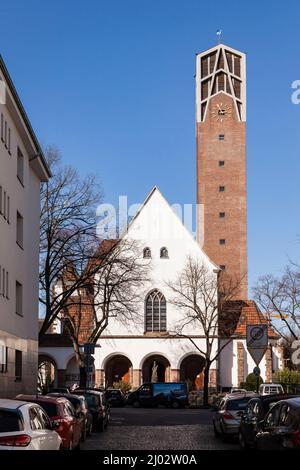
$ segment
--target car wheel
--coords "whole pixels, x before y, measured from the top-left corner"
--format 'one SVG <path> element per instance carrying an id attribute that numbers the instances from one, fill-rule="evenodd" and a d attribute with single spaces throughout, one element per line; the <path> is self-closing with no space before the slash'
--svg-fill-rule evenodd
<path id="1" fill-rule="evenodd" d="M 75 451 L 79 451 L 80 450 L 80 446 L 81 442 L 80 439 L 76 447 L 73 447 Z"/>
<path id="2" fill-rule="evenodd" d="M 224 431 L 224 429 L 221 423 L 220 425 L 221 432 L 220 434 L 221 438 L 223 441 L 224 442 L 228 442 L 229 438 Z"/>
<path id="3" fill-rule="evenodd" d="M 220 437 L 220 433 L 216 428 L 215 423 L 213 423 L 214 434 L 216 438 L 217 436 L 217 438 Z"/>
<path id="4" fill-rule="evenodd" d="M 173 401 L 172 404 L 172 408 L 174 409 L 178 409 L 179 408 L 179 404 L 178 401 Z"/>
<path id="5" fill-rule="evenodd" d="M 105 427 L 104 422 L 105 421 L 101 420 L 98 425 L 98 428 L 99 432 L 104 432 Z"/>
<path id="6" fill-rule="evenodd" d="M 93 427 L 91 422 L 87 430 L 87 436 L 91 436 L 92 432 L 92 427 Z"/>
<path id="7" fill-rule="evenodd" d="M 238 436 L 238 437 L 240 448 L 243 450 L 247 449 L 249 447 L 245 439 L 245 438 L 241 432 L 240 430 Z"/>
<path id="8" fill-rule="evenodd" d="M 136 399 L 133 403 L 133 407 L 135 408 L 139 408 L 140 406 L 140 402 L 137 400 Z"/>
<path id="9" fill-rule="evenodd" d="M 81 442 L 84 442 L 85 441 L 87 436 L 87 433 L 86 426 L 81 434 Z"/>

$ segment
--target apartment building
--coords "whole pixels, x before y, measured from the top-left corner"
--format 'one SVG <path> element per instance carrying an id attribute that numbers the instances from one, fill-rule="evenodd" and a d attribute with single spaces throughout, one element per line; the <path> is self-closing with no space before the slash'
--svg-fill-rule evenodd
<path id="1" fill-rule="evenodd" d="M 39 252 L 40 182 L 47 181 L 50 174 L 41 149 L 3 60 L 0 55 L 0 247 L 0 397 L 12 397 L 21 392 L 28 393 L 36 391 L 38 355 L 38 276 Z"/>

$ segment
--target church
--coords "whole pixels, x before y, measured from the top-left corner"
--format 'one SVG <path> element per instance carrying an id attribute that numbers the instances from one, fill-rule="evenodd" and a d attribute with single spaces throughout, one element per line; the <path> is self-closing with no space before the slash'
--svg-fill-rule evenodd
<path id="1" fill-rule="evenodd" d="M 222 44 L 196 55 L 196 88 L 197 238 L 193 237 L 155 185 L 130 224 L 124 238 L 137 241 L 140 247 L 140 257 L 151 261 L 150 279 L 142 285 L 142 299 L 139 306 L 140 320 L 126 326 L 113 317 L 99 340 L 94 355 L 94 369 L 90 380 L 97 386 L 110 386 L 115 382 L 121 380 L 128 382 L 133 389 L 150 380 L 154 366 L 159 381 L 189 381 L 193 389 L 199 390 L 203 388 L 204 357 L 198 351 L 205 348 L 205 337 L 202 330 L 186 324 L 182 338 L 172 334 L 183 315 L 183 311 L 171 302 L 172 294 L 169 285 L 182 271 L 189 257 L 203 265 L 212 278 L 217 277 L 221 271 L 241 279 L 239 291 L 228 307 L 235 314 L 235 330 L 231 339 L 217 338 L 213 343 L 213 348 L 219 348 L 223 341 L 228 342 L 210 368 L 209 386 L 213 390 L 224 390 L 240 385 L 255 366 L 246 346 L 246 324 L 268 323 L 254 302 L 248 299 L 247 272 L 247 203 L 246 146 L 246 59 L 243 53 Z M 79 381 L 79 372 L 69 339 L 63 332 L 58 320 L 52 331 L 41 341 L 39 352 L 40 361 L 49 361 L 54 371 L 54 386 L 70 386 Z M 282 352 L 275 335 L 269 327 L 269 347 L 260 365 L 263 381 L 271 382 L 273 372 L 282 366 Z"/>

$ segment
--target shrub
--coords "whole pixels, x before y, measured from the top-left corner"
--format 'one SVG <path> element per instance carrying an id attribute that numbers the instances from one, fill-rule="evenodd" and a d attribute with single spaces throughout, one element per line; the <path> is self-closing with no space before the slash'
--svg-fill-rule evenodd
<path id="1" fill-rule="evenodd" d="M 131 390 L 132 387 L 131 384 L 122 380 L 118 381 L 113 383 L 113 388 L 122 390 L 125 393 Z"/>
<path id="2" fill-rule="evenodd" d="M 286 391 L 288 391 L 289 386 L 296 387 L 300 387 L 300 371 L 292 370 L 285 368 L 286 369 L 279 370 L 275 372 L 274 377 L 274 382 L 279 383 L 283 386 Z"/>
<path id="3" fill-rule="evenodd" d="M 250 373 L 247 377 L 245 382 L 243 382 L 241 383 L 241 387 L 244 388 L 249 391 L 256 391 L 256 380 L 257 378 L 255 374 L 254 373 Z M 263 381 L 261 377 L 259 377 L 259 385 L 263 383 Z"/>

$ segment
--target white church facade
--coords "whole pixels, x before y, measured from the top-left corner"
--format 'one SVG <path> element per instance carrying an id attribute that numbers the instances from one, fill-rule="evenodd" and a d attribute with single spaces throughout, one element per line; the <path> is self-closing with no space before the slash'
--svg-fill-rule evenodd
<path id="1" fill-rule="evenodd" d="M 189 381 L 192 388 L 202 390 L 204 359 L 198 349 L 205 350 L 205 338 L 200 323 L 192 324 L 181 331 L 186 337 L 176 337 L 176 332 L 186 313 L 172 304 L 172 293 L 168 284 L 175 281 L 183 269 L 189 256 L 204 266 L 211 277 L 217 277 L 219 269 L 207 256 L 186 228 L 158 189 L 155 186 L 131 223 L 124 238 L 136 242 L 140 249 L 141 262 L 149 263 L 150 273 L 148 281 L 143 284 L 138 316 L 134 322 L 125 324 L 112 317 L 108 326 L 98 342 L 94 356 L 94 372 L 92 378 L 93 384 L 100 387 L 111 386 L 115 381 L 124 380 L 134 388 L 150 380 L 154 362 L 157 362 L 158 381 Z M 216 361 L 212 364 L 210 372 L 210 389 L 228 388 L 238 386 L 253 369 L 255 365 L 246 348 L 242 327 L 240 325 L 240 337 L 229 342 Z M 79 372 L 72 349 L 62 331 L 61 327 L 57 325 L 56 333 L 47 336 L 40 347 L 40 359 L 51 361 L 56 371 L 54 385 L 59 386 L 65 385 L 70 386 L 79 382 Z M 262 378 L 266 380 L 272 376 L 272 371 L 280 366 L 280 351 L 276 346 L 276 340 L 269 339 L 272 350 L 271 363 L 269 350 L 261 365 Z M 256 309 L 250 302 L 242 307 L 239 316 L 248 308 L 255 313 Z M 219 345 L 218 338 L 213 343 L 213 356 Z M 243 323 L 247 322 L 247 318 L 241 318 Z"/>

